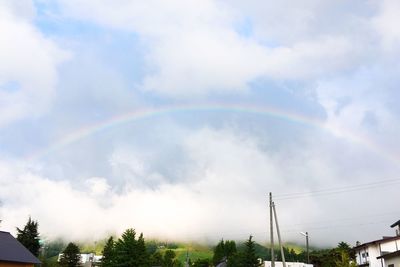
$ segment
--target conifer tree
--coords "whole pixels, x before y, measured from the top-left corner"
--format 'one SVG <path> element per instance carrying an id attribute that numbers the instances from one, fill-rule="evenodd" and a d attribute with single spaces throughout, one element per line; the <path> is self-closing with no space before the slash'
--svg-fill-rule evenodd
<path id="1" fill-rule="evenodd" d="M 214 248 L 214 252 L 212 260 L 214 266 L 216 266 L 221 262 L 223 261 L 224 257 L 226 257 L 225 252 L 225 243 L 223 239 L 217 244 L 218 245 Z"/>
<path id="2" fill-rule="evenodd" d="M 127 229 L 118 240 L 115 244 L 115 258 L 114 256 L 116 266 L 121 267 L 148 267 L 150 264 L 150 258 L 146 250 L 145 243 L 142 233 L 137 241 L 136 237 L 136 233 L 134 229 Z"/>
<path id="3" fill-rule="evenodd" d="M 137 262 L 138 266 L 142 267 L 145 266 L 149 266 L 150 262 L 150 258 L 147 252 L 147 251 L 143 235 L 143 233 L 141 233 L 138 239 L 137 244 L 137 249 L 136 247 L 137 253 Z"/>
<path id="4" fill-rule="evenodd" d="M 176 256 L 175 252 L 172 250 L 168 249 L 167 251 L 166 249 L 163 259 L 163 267 L 173 267 L 174 265 L 174 259 Z"/>
<path id="5" fill-rule="evenodd" d="M 70 242 L 65 249 L 62 254 L 60 258 L 60 266 L 65 267 L 77 267 L 81 265 L 80 259 L 81 260 L 79 247 L 75 244 L 71 242 Z"/>
<path id="6" fill-rule="evenodd" d="M 102 253 L 103 257 L 101 261 L 101 263 L 102 267 L 114 267 L 115 265 L 115 245 L 112 235 L 107 241 L 107 242 L 105 245 Z"/>
<path id="7" fill-rule="evenodd" d="M 31 253 L 37 257 L 39 256 L 40 245 L 39 240 L 38 226 L 38 222 L 32 220 L 30 216 L 27 223 L 21 231 L 21 229 L 17 227 L 17 240 L 28 249 Z"/>
<path id="8" fill-rule="evenodd" d="M 251 234 L 249 238 L 246 242 L 245 245 L 245 249 L 243 253 L 242 262 L 243 266 L 250 267 L 259 267 L 260 265 L 260 263 L 256 254 L 255 247 L 255 243 L 252 239 L 252 238 Z"/>
<path id="9" fill-rule="evenodd" d="M 225 241 L 222 239 L 217 245 L 214 249 L 214 254 L 212 260 L 213 265 L 215 266 L 225 260 L 229 261 L 233 256 L 236 256 L 237 250 L 235 241 L 228 241 L 230 240 Z"/>

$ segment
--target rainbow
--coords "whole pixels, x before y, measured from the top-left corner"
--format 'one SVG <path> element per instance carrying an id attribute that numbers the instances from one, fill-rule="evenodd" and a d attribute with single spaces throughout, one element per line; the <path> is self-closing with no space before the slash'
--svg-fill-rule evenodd
<path id="1" fill-rule="evenodd" d="M 396 165 L 400 163 L 400 158 L 396 155 L 389 153 L 380 146 L 372 141 L 367 137 L 335 125 L 326 123 L 323 119 L 312 117 L 270 106 L 239 105 L 225 104 L 217 103 L 219 104 L 185 105 L 180 105 L 157 107 L 143 108 L 120 114 L 98 122 L 84 126 L 66 134 L 46 147 L 25 157 L 30 161 L 39 159 L 51 153 L 62 149 L 78 141 L 89 137 L 99 132 L 128 123 L 153 117 L 184 112 L 223 112 L 252 114 L 266 116 L 299 124 L 301 124 L 321 129 L 338 138 L 343 138 L 347 141 L 361 146 L 369 150 Z"/>

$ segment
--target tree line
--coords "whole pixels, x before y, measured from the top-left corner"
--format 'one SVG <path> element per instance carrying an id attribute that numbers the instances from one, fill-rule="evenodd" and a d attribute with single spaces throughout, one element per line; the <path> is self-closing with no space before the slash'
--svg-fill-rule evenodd
<path id="1" fill-rule="evenodd" d="M 271 260 L 271 256 L 270 249 L 256 243 L 251 235 L 246 242 L 236 245 L 235 241 L 231 240 L 221 240 L 213 249 L 213 258 L 197 259 L 193 261 L 190 259 L 184 264 L 178 259 L 174 250 L 170 249 L 159 249 L 157 245 L 150 242 L 146 244 L 143 233 L 137 234 L 134 229 L 128 229 L 115 241 L 113 236 L 109 237 L 103 249 L 102 253 L 103 257 L 99 267 L 149 267 L 153 266 L 168 267 L 206 267 L 216 266 L 239 267 L 258 267 L 262 265 L 264 260 Z M 337 247 L 331 249 L 317 250 L 310 251 L 310 263 L 317 267 L 352 267 L 356 266 L 354 253 L 349 245 L 344 242 L 340 242 Z M 33 220 L 29 217 L 28 221 L 22 229 L 17 228 L 17 239 L 34 255 L 40 258 L 43 262 L 42 267 L 49 267 L 46 257 L 39 257 L 41 246 L 39 241 L 38 222 Z M 77 267 L 81 265 L 80 252 L 80 247 L 71 241 L 63 250 L 57 265 L 61 267 Z M 306 256 L 305 252 L 297 253 L 292 249 L 284 248 L 285 257 L 287 261 L 298 262 L 305 262 Z M 275 260 L 281 261 L 280 250 L 275 250 Z M 56 249 L 52 255 L 57 255 L 63 243 L 57 244 L 58 250 Z"/>

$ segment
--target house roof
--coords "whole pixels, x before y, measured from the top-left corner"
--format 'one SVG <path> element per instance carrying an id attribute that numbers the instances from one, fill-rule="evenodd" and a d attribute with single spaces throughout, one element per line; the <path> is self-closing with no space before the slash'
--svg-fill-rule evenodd
<path id="1" fill-rule="evenodd" d="M 384 254 L 376 258 L 378 259 L 385 258 L 383 259 L 392 258 L 398 256 L 400 256 L 400 251 L 395 251 L 395 252 Z"/>
<path id="2" fill-rule="evenodd" d="M 391 227 L 392 228 L 398 225 L 400 225 L 400 220 L 398 220 L 398 221 L 392 224 Z"/>
<path id="3" fill-rule="evenodd" d="M 16 239 L 8 232 L 0 231 L 0 261 L 27 263 L 40 264 L 41 262 L 26 248 Z"/>
<path id="4" fill-rule="evenodd" d="M 362 248 L 369 245 L 374 244 L 384 243 L 385 242 L 394 240 L 398 240 L 399 239 L 400 241 L 400 236 L 395 236 L 391 237 L 384 237 L 384 238 L 372 241 L 359 245 L 353 248 L 353 249 L 357 249 Z"/>

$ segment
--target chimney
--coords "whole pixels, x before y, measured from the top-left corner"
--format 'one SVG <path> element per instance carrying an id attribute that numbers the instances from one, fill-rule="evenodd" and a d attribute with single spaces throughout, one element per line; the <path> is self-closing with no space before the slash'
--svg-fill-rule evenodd
<path id="1" fill-rule="evenodd" d="M 391 227 L 392 228 L 396 228 L 394 227 L 398 228 L 394 231 L 396 231 L 396 236 L 400 236 L 400 220 L 398 220 L 398 221 L 392 224 Z"/>

